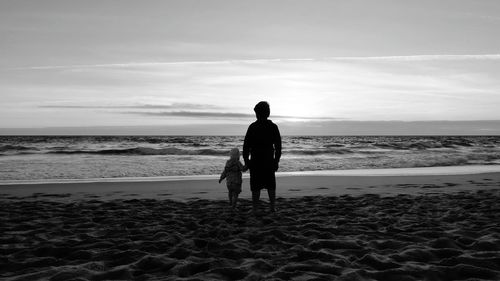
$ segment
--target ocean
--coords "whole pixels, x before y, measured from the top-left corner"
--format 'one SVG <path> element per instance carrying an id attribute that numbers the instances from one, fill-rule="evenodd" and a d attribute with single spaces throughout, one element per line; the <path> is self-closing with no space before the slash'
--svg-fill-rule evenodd
<path id="1" fill-rule="evenodd" d="M 0 136 L 0 181 L 33 180 L 116 178 L 131 177 L 151 177 L 219 174 L 223 168 L 230 149 L 234 147 L 242 148 L 243 136 Z M 477 165 L 500 165 L 500 136 L 283 136 L 283 154 L 279 171 L 289 172 L 302 171 L 422 167 Z"/>

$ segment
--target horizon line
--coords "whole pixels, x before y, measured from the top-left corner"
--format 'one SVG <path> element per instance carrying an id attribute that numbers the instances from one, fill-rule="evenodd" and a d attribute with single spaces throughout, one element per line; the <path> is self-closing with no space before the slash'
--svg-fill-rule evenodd
<path id="1" fill-rule="evenodd" d="M 382 122 L 389 122 L 412 123 L 418 123 L 441 122 L 500 122 L 500 119 L 488 119 L 466 120 L 448 120 L 444 119 L 426 120 L 393 120 L 395 119 L 387 120 L 363 120 L 341 119 L 336 119 L 332 118 L 332 119 L 326 121 L 322 121 L 314 119 L 306 121 L 281 121 L 278 123 L 308 123 L 343 122 L 363 122 L 367 123 Z M 84 126 L 57 126 L 23 127 L 0 127 L 0 130 L 7 129 L 36 129 L 59 128 L 103 128 L 114 127 L 118 128 L 125 127 L 173 127 L 178 126 L 182 127 L 189 126 L 197 126 L 201 125 L 205 126 L 210 125 L 215 125 L 219 126 L 222 124 L 239 125 L 243 125 L 245 124 L 230 123 L 218 123 L 216 122 L 211 124 L 203 123 L 180 124 L 178 125 L 167 124 L 161 125 L 106 125 Z M 273 121 L 273 118 L 268 118 L 268 120 Z M 317 118 L 322 120 L 326 118 Z M 280 116 L 278 117 L 282 118 L 285 116 Z"/>

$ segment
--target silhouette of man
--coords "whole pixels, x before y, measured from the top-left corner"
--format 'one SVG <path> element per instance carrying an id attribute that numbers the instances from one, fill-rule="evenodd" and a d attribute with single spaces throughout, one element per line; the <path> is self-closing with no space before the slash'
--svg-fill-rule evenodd
<path id="1" fill-rule="evenodd" d="M 261 189 L 267 189 L 270 203 L 271 212 L 275 211 L 276 184 L 275 173 L 278 170 L 282 146 L 280 133 L 277 125 L 267 119 L 270 114 L 270 108 L 267 102 L 261 100 L 254 108 L 257 120 L 250 125 L 245 136 L 243 148 L 243 154 L 244 162 L 250 170 L 250 185 L 252 194 L 253 210 L 255 213 L 258 207 Z"/>

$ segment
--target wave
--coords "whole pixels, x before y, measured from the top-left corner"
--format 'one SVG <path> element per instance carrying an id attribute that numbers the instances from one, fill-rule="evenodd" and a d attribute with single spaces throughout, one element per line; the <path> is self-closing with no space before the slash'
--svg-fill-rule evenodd
<path id="1" fill-rule="evenodd" d="M 0 152 L 15 151 L 36 150 L 36 148 L 32 147 L 25 146 L 19 145 L 2 145 L 4 146 L 0 146 Z"/>
<path id="2" fill-rule="evenodd" d="M 474 145 L 470 142 L 464 141 L 447 141 L 439 142 L 396 142 L 374 143 L 373 146 L 379 148 L 383 149 L 406 150 L 421 150 L 441 148 L 451 148 L 451 149 L 459 147 L 470 147 Z"/>
<path id="3" fill-rule="evenodd" d="M 222 156 L 228 155 L 228 150 L 204 149 L 191 149 L 169 148 L 162 148 L 136 147 L 137 148 L 115 149 L 93 150 L 70 150 L 52 151 L 47 153 L 52 154 L 87 154 L 110 155 L 203 155 Z"/>
<path id="4" fill-rule="evenodd" d="M 139 147 L 134 148 L 118 149 L 90 150 L 68 150 L 52 151 L 47 153 L 54 154 L 87 154 L 110 155 L 196 155 L 219 156 L 227 156 L 229 150 L 225 149 L 224 150 L 214 149 L 183 149 L 171 147 L 172 148 L 159 148 Z M 300 155 L 310 155 L 333 154 L 344 154 L 353 153 L 353 151 L 348 149 L 332 149 L 304 150 L 299 149 L 295 150 L 286 150 L 282 153 Z"/>
<path id="5" fill-rule="evenodd" d="M 82 154 L 105 155 L 148 155 L 152 156 L 157 155 L 194 155 L 217 156 L 227 156 L 229 152 L 229 148 L 216 149 L 212 148 L 202 148 L 194 146 L 191 148 L 179 148 L 175 147 L 159 148 L 144 147 L 120 148 L 98 149 L 83 149 L 63 147 L 52 147 L 44 149 L 39 149 L 31 147 L 6 145 L 7 146 L 0 146 L 0 156 L 5 155 L 47 154 Z M 305 149 L 299 148 L 282 150 L 284 155 L 306 156 L 327 155 L 345 155 L 354 154 L 371 155 L 375 154 L 380 156 L 387 155 L 391 155 L 390 150 L 396 151 L 407 150 L 415 150 L 413 149 L 408 149 L 389 147 L 380 147 L 371 149 L 355 147 L 348 148 L 342 147 L 313 148 Z M 497 149 L 492 149 L 478 148 L 468 153 L 463 153 L 463 156 L 468 156 L 481 159 L 486 158 L 489 160 L 499 158 Z M 455 148 L 452 152 L 462 154 Z M 422 153 L 427 149 L 416 149 Z"/>
<path id="6" fill-rule="evenodd" d="M 306 155 L 312 155 L 333 154 L 342 154 L 355 153 L 352 150 L 343 148 L 331 149 L 333 148 L 329 148 L 327 149 L 314 149 L 308 150 L 304 149 L 286 150 L 283 151 L 283 154 Z"/>

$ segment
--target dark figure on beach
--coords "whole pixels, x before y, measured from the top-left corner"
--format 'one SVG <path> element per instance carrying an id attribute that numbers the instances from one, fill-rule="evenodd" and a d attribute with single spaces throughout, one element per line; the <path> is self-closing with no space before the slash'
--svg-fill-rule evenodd
<path id="1" fill-rule="evenodd" d="M 270 108 L 267 102 L 261 101 L 254 108 L 257 120 L 250 125 L 245 136 L 243 148 L 243 156 L 245 164 L 250 170 L 250 184 L 252 195 L 253 207 L 253 211 L 256 212 L 258 207 L 261 189 L 267 189 L 270 203 L 271 212 L 275 211 L 276 184 L 275 173 L 278 169 L 281 155 L 281 138 L 279 130 L 276 124 L 267 119 L 270 114 Z"/>
<path id="2" fill-rule="evenodd" d="M 242 180 L 242 172 L 246 172 L 247 167 L 242 165 L 240 161 L 240 152 L 238 148 L 233 148 L 230 152 L 230 159 L 227 161 L 223 171 L 220 176 L 219 183 L 221 183 L 225 178 L 227 185 L 229 202 L 233 209 L 236 209 L 238 197 L 241 192 Z"/>

